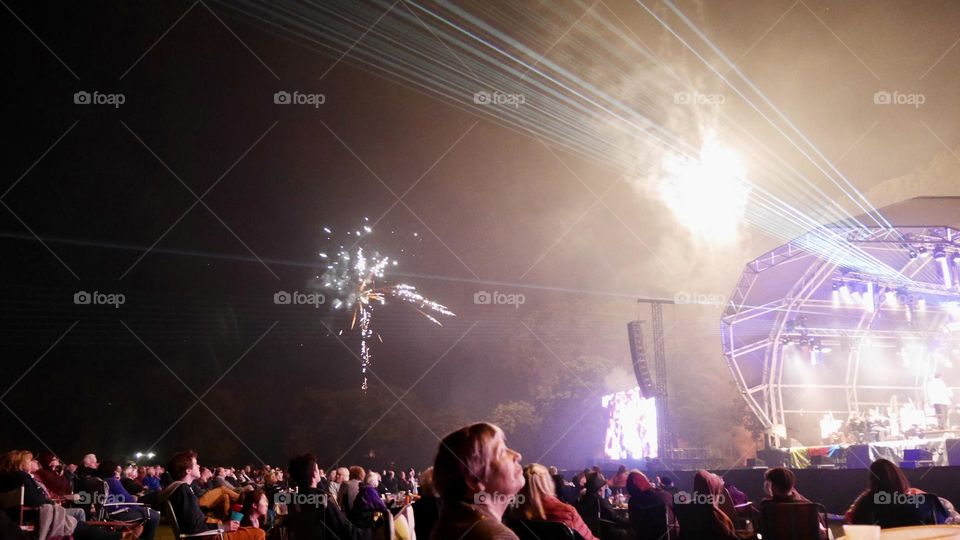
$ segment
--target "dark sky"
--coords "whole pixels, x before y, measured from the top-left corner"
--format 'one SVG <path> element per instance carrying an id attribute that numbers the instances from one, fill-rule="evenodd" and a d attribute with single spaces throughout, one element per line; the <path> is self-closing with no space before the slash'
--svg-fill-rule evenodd
<path id="1" fill-rule="evenodd" d="M 165 454 L 206 435 L 233 441 L 218 458 L 280 462 L 287 455 L 291 415 L 310 416 L 369 426 L 393 400 L 381 387 L 370 410 L 359 408 L 356 340 L 328 335 L 350 322 L 323 309 L 288 309 L 271 302 L 277 290 L 305 290 L 327 225 L 338 230 L 378 219 L 377 234 L 420 235 L 399 267 L 409 281 L 459 314 L 440 328 L 399 306 L 378 316 L 377 376 L 400 395 L 409 388 L 419 417 L 456 407 L 472 418 L 488 418 L 497 402 L 526 399 L 529 382 L 509 378 L 509 342 L 531 334 L 568 362 L 583 345 L 620 364 L 608 385 L 610 390 L 630 385 L 624 324 L 636 315 L 636 296 L 672 298 L 679 291 L 728 295 L 744 262 L 781 242 L 747 225 L 735 244 L 716 249 L 696 244 L 645 187 L 621 180 L 624 170 L 577 152 L 545 145 L 459 98 L 446 100 L 355 62 L 344 46 L 329 51 L 235 11 L 230 3 L 9 3 L 1 13 L 6 86 L 1 224 L 3 265 L 0 354 L 4 360 L 0 448 L 49 446 L 73 460 L 85 449 L 122 454 L 156 442 Z M 927 164 L 959 139 L 955 94 L 960 12 L 952 2 L 683 2 L 678 5 L 862 191 Z M 532 2 L 511 8 L 538 21 L 516 39 L 596 81 L 633 62 L 630 58 L 578 57 L 577 42 L 596 28 L 593 15 L 620 22 L 678 70 L 712 90 L 724 86 L 641 9 L 627 2 L 589 4 Z M 716 334 L 718 308 L 668 308 L 668 347 L 676 374 L 693 369 L 715 374 L 720 395 L 728 385 Z M 729 114 L 799 168 L 804 161 L 728 91 Z M 306 390 L 338 396 L 341 407 L 311 411 L 285 407 L 285 399 Z M 124 293 L 127 303 L 118 308 L 73 305 L 73 295 L 80 290 Z M 876 107 L 871 96 L 881 90 L 924 93 L 923 107 Z M 597 450 L 579 428 L 554 452 L 577 464 Z M 473 305 L 473 294 L 483 290 L 522 293 L 528 302 L 519 308 Z M 321 107 L 275 105 L 272 96 L 282 90 L 324 94 Z M 77 91 L 124 94 L 122 106 L 74 104 Z M 428 430 L 410 434 L 427 449 L 403 455 L 421 465 L 436 443 Z M 628 78 L 608 77 L 610 93 L 636 98 Z M 206 401 L 223 423 L 198 404 L 167 434 L 163 433 L 210 387 Z M 317 450 L 324 455 L 363 452 L 364 443 Z M 344 36 L 319 42 L 351 42 L 362 35 L 363 25 Z M 586 7 L 597 12 L 571 27 Z M 378 4 L 362 4 L 371 14 L 382 13 Z"/>

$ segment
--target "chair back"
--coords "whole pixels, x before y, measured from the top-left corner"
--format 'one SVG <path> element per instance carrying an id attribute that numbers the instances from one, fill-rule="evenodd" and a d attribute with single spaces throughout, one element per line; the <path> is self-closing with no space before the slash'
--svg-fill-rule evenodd
<path id="1" fill-rule="evenodd" d="M 521 540 L 572 540 L 583 539 L 580 535 L 562 523 L 549 521 L 537 520 L 516 520 L 509 523 L 510 527 Z"/>
<path id="2" fill-rule="evenodd" d="M 762 533 L 764 540 L 799 540 L 820 538 L 821 522 L 821 516 L 826 514 L 825 508 L 821 505 L 816 503 L 794 502 L 775 502 L 765 501 L 760 505 Z"/>
<path id="3" fill-rule="evenodd" d="M 930 493 L 911 495 L 912 499 L 906 503 L 896 503 L 881 505 L 875 503 L 872 507 L 873 522 L 879 525 L 884 529 L 891 528 L 924 525 L 932 525 L 944 523 L 948 515 L 937 495 Z"/>
<path id="4" fill-rule="evenodd" d="M 603 527 L 601 524 L 599 498 L 588 496 L 584 496 L 579 500 L 576 508 L 580 514 L 584 522 L 590 530 L 595 536 L 599 535 Z"/>
<path id="5" fill-rule="evenodd" d="M 180 528 L 171 502 L 168 498 L 164 503 L 164 510 L 166 514 L 173 532 L 174 538 L 179 539 L 181 536 Z"/>

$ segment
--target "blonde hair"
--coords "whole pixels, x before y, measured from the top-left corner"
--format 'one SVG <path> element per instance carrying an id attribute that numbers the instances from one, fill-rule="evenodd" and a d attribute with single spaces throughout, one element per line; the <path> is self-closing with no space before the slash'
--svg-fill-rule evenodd
<path id="1" fill-rule="evenodd" d="M 543 465 L 534 463 L 524 468 L 525 485 L 521 490 L 518 498 L 521 502 L 519 511 L 525 520 L 546 520 L 546 515 L 543 506 L 543 499 L 555 496 L 555 484 L 547 468 Z"/>
<path id="2" fill-rule="evenodd" d="M 29 470 L 29 463 L 33 460 L 33 452 L 22 450 L 13 450 L 3 454 L 0 458 L 0 471 L 7 473 L 12 473 Z"/>

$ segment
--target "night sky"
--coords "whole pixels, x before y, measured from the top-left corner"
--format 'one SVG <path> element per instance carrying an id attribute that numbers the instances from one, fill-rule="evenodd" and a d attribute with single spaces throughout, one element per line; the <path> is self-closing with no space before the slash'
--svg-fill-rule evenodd
<path id="1" fill-rule="evenodd" d="M 534 430 L 508 430 L 508 438 L 531 459 L 577 467 L 598 456 L 603 437 L 599 395 L 633 386 L 625 324 L 638 316 L 636 297 L 672 299 L 679 292 L 728 295 L 744 263 L 783 242 L 745 223 L 734 243 L 716 247 L 693 240 L 649 189 L 613 165 L 509 125 L 492 114 L 406 82 L 355 60 L 346 47 L 319 46 L 361 39 L 365 26 L 337 39 L 313 41 L 253 19 L 231 2 L 75 3 L 7 2 L 1 12 L 5 85 L 0 223 L 3 269 L 0 332 L 0 448 L 51 449 L 72 462 L 88 451 L 116 461 L 150 448 L 163 457 L 190 446 L 211 462 L 283 463 L 296 452 L 313 451 L 330 462 L 427 466 L 435 451 L 437 437 L 467 421 L 493 418 L 498 404 L 546 402 L 537 385 L 548 379 L 569 393 Z M 958 144 L 956 84 L 960 11 L 952 2 L 788 2 L 681 2 L 677 4 L 866 194 L 886 182 L 926 167 Z M 276 291 L 308 291 L 324 245 L 323 226 L 339 231 L 361 227 L 368 217 L 383 251 L 400 257 L 399 276 L 457 313 L 438 327 L 402 304 L 377 311 L 372 389 L 361 395 L 357 338 L 349 333 L 350 316 L 322 307 L 274 305 Z M 706 89 L 723 85 L 642 10 L 628 2 L 515 3 L 513 9 L 541 22 L 516 38 L 570 69 L 608 76 L 610 93 L 630 96 L 628 79 L 612 75 L 631 58 L 576 57 L 576 41 L 598 15 L 618 22 Z M 709 408 L 736 398 L 720 353 L 717 305 L 665 308 L 670 375 L 711 385 L 713 392 L 684 396 L 682 383 L 671 380 L 673 399 Z M 804 161 L 729 93 L 728 112 L 794 166 Z M 870 96 L 883 89 L 925 93 L 923 107 L 876 108 Z M 525 295 L 523 306 L 476 305 L 473 296 L 482 291 Z M 120 307 L 74 304 L 79 291 L 125 295 Z M 318 106 L 274 104 L 277 91 L 324 94 Z M 76 92 L 124 95 L 123 105 L 73 103 Z M 915 194 L 886 186 L 873 202 L 886 204 Z M 601 372 L 576 371 L 595 357 Z M 587 7 L 596 12 L 570 28 Z"/>

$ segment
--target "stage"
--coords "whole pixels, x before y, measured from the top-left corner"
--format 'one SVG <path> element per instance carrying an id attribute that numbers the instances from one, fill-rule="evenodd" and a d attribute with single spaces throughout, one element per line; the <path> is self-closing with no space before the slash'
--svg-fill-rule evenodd
<path id="1" fill-rule="evenodd" d="M 874 460 L 884 458 L 890 460 L 905 468 L 918 468 L 936 466 L 960 465 L 960 441 L 957 437 L 958 432 L 947 431 L 941 437 L 877 442 L 861 444 L 844 444 L 813 446 L 804 446 L 766 450 L 758 452 L 758 456 L 769 466 L 782 465 L 797 469 L 810 467 L 867 468 Z M 912 450 L 926 451 L 925 459 L 919 459 Z"/>

